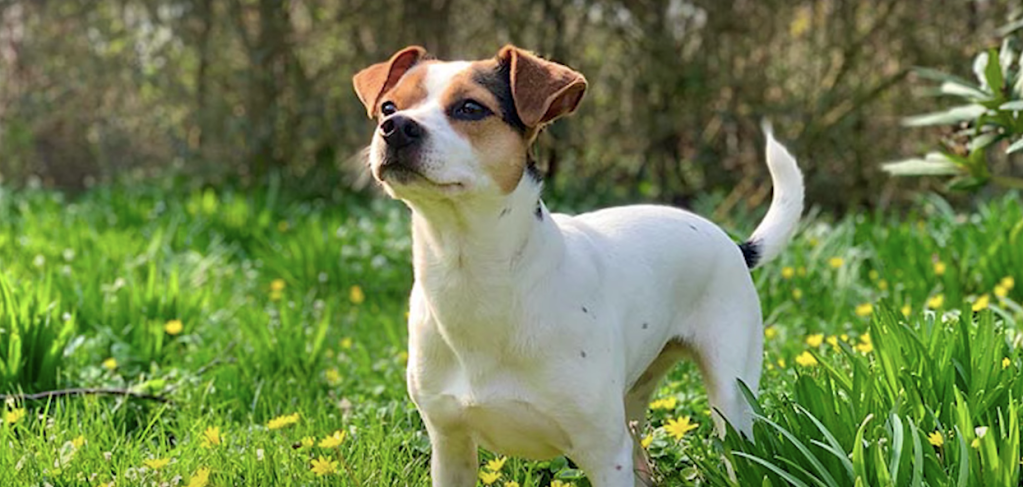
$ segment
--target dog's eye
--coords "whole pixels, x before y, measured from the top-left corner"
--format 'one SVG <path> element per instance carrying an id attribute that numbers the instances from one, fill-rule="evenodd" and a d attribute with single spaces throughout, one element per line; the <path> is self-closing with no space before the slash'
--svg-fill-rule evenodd
<path id="1" fill-rule="evenodd" d="M 452 112 L 453 117 L 462 120 L 480 120 L 490 115 L 491 111 L 480 103 L 474 100 L 468 99 L 456 104 Z"/>
<path id="2" fill-rule="evenodd" d="M 380 108 L 380 113 L 385 117 L 390 115 L 398 111 L 396 106 L 392 101 L 387 101 L 382 104 Z"/>

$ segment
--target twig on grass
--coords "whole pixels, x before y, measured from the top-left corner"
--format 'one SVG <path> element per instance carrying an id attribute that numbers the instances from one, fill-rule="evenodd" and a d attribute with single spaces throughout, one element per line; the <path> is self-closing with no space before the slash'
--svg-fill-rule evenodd
<path id="1" fill-rule="evenodd" d="M 124 389 L 102 388 L 71 388 L 30 394 L 0 394 L 0 402 L 4 402 L 8 400 L 21 401 L 35 401 L 72 396 L 95 395 L 109 395 L 130 397 L 138 399 L 155 401 L 163 403 L 168 403 L 172 401 L 166 397 Z"/>

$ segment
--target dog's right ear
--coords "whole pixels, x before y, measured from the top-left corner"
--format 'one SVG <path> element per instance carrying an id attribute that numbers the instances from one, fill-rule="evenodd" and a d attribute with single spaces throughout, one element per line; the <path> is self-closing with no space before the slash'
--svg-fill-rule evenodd
<path id="1" fill-rule="evenodd" d="M 389 90 L 394 87 L 405 73 L 426 56 L 426 50 L 419 46 L 409 46 L 395 53 L 388 61 L 372 65 L 358 72 L 353 78 L 354 89 L 367 110 L 367 115 L 373 119 L 378 113 L 380 97 Z"/>
<path id="2" fill-rule="evenodd" d="M 543 59 L 529 52 L 508 44 L 500 50 L 497 57 L 499 62 L 509 67 L 511 91 L 517 113 L 524 124 L 528 127 L 540 127 L 575 111 L 586 91 L 587 83 L 583 75 L 563 65 Z"/>

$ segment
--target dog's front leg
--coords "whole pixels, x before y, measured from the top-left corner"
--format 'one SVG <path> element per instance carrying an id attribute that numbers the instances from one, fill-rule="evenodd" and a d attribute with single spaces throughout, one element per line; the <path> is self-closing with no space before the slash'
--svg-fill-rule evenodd
<path id="1" fill-rule="evenodd" d="M 444 431 L 428 427 L 432 450 L 431 467 L 432 487 L 472 487 L 476 485 L 476 477 L 478 465 L 477 445 L 465 431 Z"/>
<path id="2" fill-rule="evenodd" d="M 582 468 L 593 487 L 622 487 L 645 486 L 646 482 L 641 478 L 635 470 L 633 455 L 633 441 L 631 436 L 624 427 L 612 442 L 590 441 L 584 443 L 591 447 L 587 450 L 570 456 Z"/>

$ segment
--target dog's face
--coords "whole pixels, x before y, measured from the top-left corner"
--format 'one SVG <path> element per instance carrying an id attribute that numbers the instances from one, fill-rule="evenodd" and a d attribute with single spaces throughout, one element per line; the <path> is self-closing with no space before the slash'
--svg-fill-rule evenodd
<path id="1" fill-rule="evenodd" d="M 379 123 L 368 151 L 372 174 L 393 197 L 410 200 L 421 199 L 454 198 L 464 195 L 507 195 L 516 189 L 526 169 L 528 148 L 537 132 L 546 124 L 575 110 L 585 91 L 586 81 L 582 75 L 564 66 L 544 60 L 513 46 L 505 46 L 494 59 L 471 62 L 445 62 L 428 59 L 424 48 L 413 46 L 399 51 L 388 60 L 360 71 L 353 79 L 355 89 L 369 116 Z"/>

